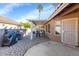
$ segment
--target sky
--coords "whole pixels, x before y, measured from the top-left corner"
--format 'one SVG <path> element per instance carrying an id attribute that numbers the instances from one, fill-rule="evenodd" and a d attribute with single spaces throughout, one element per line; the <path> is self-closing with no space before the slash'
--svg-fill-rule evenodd
<path id="1" fill-rule="evenodd" d="M 37 6 L 40 4 L 38 3 L 0 3 L 0 16 L 4 16 L 8 18 L 19 22 L 20 21 L 29 19 L 38 20 L 39 16 L 39 11 L 38 13 Z M 42 20 L 48 20 L 49 16 L 55 11 L 56 7 L 49 3 L 42 3 L 43 8 L 43 12 L 42 10 L 40 18 Z"/>

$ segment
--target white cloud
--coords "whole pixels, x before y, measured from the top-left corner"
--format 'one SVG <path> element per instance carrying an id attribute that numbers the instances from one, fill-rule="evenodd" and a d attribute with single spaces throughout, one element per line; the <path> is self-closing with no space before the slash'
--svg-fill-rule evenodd
<path id="1" fill-rule="evenodd" d="M 41 18 L 46 19 L 48 19 L 51 14 L 55 11 L 55 8 L 51 5 L 47 7 L 45 7 L 45 9 L 42 13 L 42 14 Z"/>
<path id="2" fill-rule="evenodd" d="M 3 15 L 12 11 L 13 9 L 13 8 L 18 7 L 23 4 L 18 4 L 14 3 L 16 4 L 9 4 L 5 5 L 1 10 L 0 8 L 0 15 Z"/>
<path id="3" fill-rule="evenodd" d="M 32 11 L 27 14 L 26 13 L 23 17 L 22 15 L 22 18 L 29 19 L 34 19 L 38 18 L 38 11 L 36 9 Z"/>
<path id="4" fill-rule="evenodd" d="M 34 19 L 38 20 L 39 16 L 38 10 L 36 9 L 32 10 L 34 11 L 29 12 L 29 13 L 24 15 L 20 18 L 18 19 L 19 21 L 29 19 Z M 55 10 L 53 6 L 52 5 L 44 7 L 44 9 L 41 14 L 41 19 L 48 19 L 48 18 L 53 12 Z"/>
<path id="5" fill-rule="evenodd" d="M 34 11 L 29 12 L 29 13 L 22 16 L 18 19 L 18 22 L 28 19 L 38 19 L 38 10 L 36 9 L 32 10 Z"/>

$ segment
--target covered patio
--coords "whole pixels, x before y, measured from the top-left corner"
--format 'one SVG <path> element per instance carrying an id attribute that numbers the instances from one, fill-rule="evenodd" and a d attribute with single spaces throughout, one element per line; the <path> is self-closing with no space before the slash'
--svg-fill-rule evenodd
<path id="1" fill-rule="evenodd" d="M 0 40 L 1 40 L 5 37 L 8 37 L 8 42 L 11 43 L 15 41 L 16 43 L 13 44 L 9 46 L 10 45 L 6 46 L 1 46 L 0 49 L 0 56 L 73 56 L 71 55 L 75 56 L 79 56 L 79 36 L 78 38 L 79 32 L 79 25 L 78 27 L 79 23 L 79 16 L 78 18 L 79 12 L 79 4 L 76 4 L 62 3 L 57 10 L 55 10 L 54 14 L 51 15 L 51 17 L 49 17 L 48 21 L 44 20 L 37 20 L 37 19 L 35 20 L 31 19 L 33 20 L 28 19 L 28 21 L 32 22 L 32 27 L 31 27 L 29 32 L 27 36 L 26 34 L 28 29 L 26 30 L 27 29 L 22 29 L 18 26 L 20 26 L 18 23 L 10 21 L 9 20 L 9 24 L 12 24 L 17 26 L 17 29 L 14 29 L 14 31 L 8 32 L 8 35 L 9 35 L 10 32 L 12 36 L 10 36 L 10 39 L 6 34 L 4 37 L 4 33 L 3 32 L 3 36 L 1 36 Z M 3 20 L 1 19 L 2 21 L 0 21 L 0 22 L 4 23 L 2 22 Z M 11 42 L 10 40 L 15 40 Z M 18 37 L 17 34 L 20 34 Z M 62 33 L 66 32 L 65 33 L 65 34 Z M 44 35 L 41 34 L 45 33 L 44 34 Z M 0 41 L 1 43 L 3 41 Z M 7 22 L 8 22 L 8 21 L 4 21 Z M 42 30 L 44 31 L 41 31 Z M 21 32 L 22 31 L 24 32 Z M 11 33 L 12 32 L 14 33 Z"/>

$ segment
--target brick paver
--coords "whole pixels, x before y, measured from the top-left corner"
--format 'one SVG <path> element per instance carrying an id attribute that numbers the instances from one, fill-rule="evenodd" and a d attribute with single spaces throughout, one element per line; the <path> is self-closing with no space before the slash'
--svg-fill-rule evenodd
<path id="1" fill-rule="evenodd" d="M 39 43 L 41 43 L 47 41 L 48 39 L 44 37 L 40 38 L 35 38 L 34 36 L 34 39 L 30 40 L 30 38 L 27 38 L 27 37 L 19 41 L 15 44 L 9 47 L 0 47 L 0 57 L 1 55 L 4 56 L 22 56 L 26 53 L 24 52 L 27 52 L 28 49 Z"/>

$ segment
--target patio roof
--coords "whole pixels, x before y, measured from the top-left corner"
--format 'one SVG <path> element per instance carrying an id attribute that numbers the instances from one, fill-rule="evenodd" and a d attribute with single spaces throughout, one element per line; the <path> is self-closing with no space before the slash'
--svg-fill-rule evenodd
<path id="1" fill-rule="evenodd" d="M 17 23 L 17 22 L 6 17 L 0 16 L 0 23 L 10 24 L 15 25 L 19 25 L 19 23 Z"/>
<path id="2" fill-rule="evenodd" d="M 31 22 L 36 25 L 42 25 L 46 22 L 48 21 L 46 20 L 28 20 Z"/>

